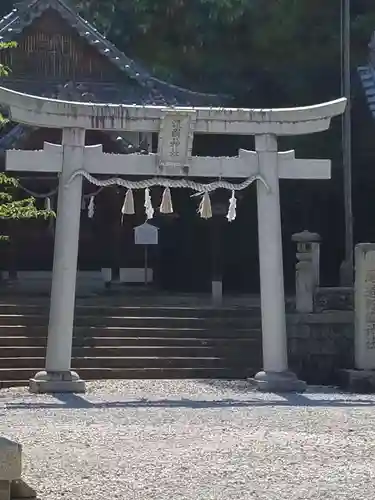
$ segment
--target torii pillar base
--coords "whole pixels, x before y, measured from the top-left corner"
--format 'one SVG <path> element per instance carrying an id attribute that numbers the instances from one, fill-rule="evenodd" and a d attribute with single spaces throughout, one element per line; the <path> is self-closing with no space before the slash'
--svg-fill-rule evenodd
<path id="1" fill-rule="evenodd" d="M 262 392 L 283 393 L 290 393 L 294 392 L 299 393 L 305 392 L 307 385 L 304 381 L 299 380 L 296 375 L 292 372 L 287 371 L 283 372 L 279 372 L 261 371 L 255 375 L 254 379 L 252 379 L 256 386 L 257 390 Z"/>
<path id="2" fill-rule="evenodd" d="M 32 393 L 85 393 L 86 390 L 85 381 L 81 379 L 77 373 L 73 371 L 65 372 L 53 372 L 41 371 L 34 376 L 29 382 L 29 391 Z"/>

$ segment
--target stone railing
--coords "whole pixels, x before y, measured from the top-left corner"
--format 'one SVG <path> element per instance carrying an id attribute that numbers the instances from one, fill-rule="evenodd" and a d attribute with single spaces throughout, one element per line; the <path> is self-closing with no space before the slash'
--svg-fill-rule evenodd
<path id="1" fill-rule="evenodd" d="M 334 311 L 354 311 L 354 287 L 317 287 L 314 294 L 314 312 L 321 313 L 319 312 Z"/>

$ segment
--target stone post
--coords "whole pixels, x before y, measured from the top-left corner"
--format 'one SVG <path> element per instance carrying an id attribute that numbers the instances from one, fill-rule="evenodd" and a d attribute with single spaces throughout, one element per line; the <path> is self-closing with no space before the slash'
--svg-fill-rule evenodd
<path id="1" fill-rule="evenodd" d="M 375 391 L 375 244 L 367 243 L 362 243 L 355 246 L 355 340 L 354 344 L 355 358 L 355 369 L 342 371 L 345 374 L 344 383 L 345 388 L 353 392 L 370 393 Z"/>
<path id="2" fill-rule="evenodd" d="M 260 278 L 262 323 L 263 359 L 263 365 L 264 371 L 258 373 L 255 378 L 259 390 L 271 392 L 299 390 L 305 390 L 305 383 L 298 380 L 294 374 L 288 371 L 287 345 L 285 307 L 281 222 L 278 162 L 277 136 L 269 134 L 255 136 L 255 144 L 259 162 L 259 170 L 269 186 L 269 191 L 261 182 L 257 186 L 258 221 Z"/>
<path id="3" fill-rule="evenodd" d="M 32 499 L 36 497 L 36 492 L 21 479 L 22 469 L 22 447 L 19 443 L 0 437 L 0 500 Z"/>
<path id="4" fill-rule="evenodd" d="M 83 166 L 85 139 L 85 129 L 63 129 L 63 164 L 59 187 L 54 254 L 52 286 L 45 371 L 39 372 L 30 382 L 30 392 L 85 392 L 85 384 L 75 372 L 71 371 L 71 360 L 75 299 L 81 206 L 82 192 L 82 177 L 78 176 L 71 182 L 67 184 L 73 172 Z"/>
<path id="5" fill-rule="evenodd" d="M 19 444 L 4 438 L 0 438 L 0 500 L 10 500 L 11 483 L 21 477 L 22 465 L 21 460 L 22 450 Z"/>
<path id="6" fill-rule="evenodd" d="M 102 276 L 105 286 L 106 289 L 110 288 L 112 281 L 112 269 L 110 268 L 102 268 L 101 271 Z"/>
<path id="7" fill-rule="evenodd" d="M 306 230 L 300 233 L 297 233 L 292 236 L 292 240 L 297 244 L 297 251 L 296 255 L 297 259 L 296 268 L 296 308 L 297 312 L 306 313 L 311 313 L 314 309 L 314 292 L 319 283 L 320 265 L 320 236 L 315 233 L 311 233 Z"/>
<path id="8" fill-rule="evenodd" d="M 213 306 L 219 308 L 223 306 L 223 273 L 222 250 L 221 240 L 222 238 L 222 223 L 227 212 L 227 208 L 225 205 L 218 203 L 213 203 L 212 207 L 213 217 L 211 221 L 212 226 L 212 236 L 211 240 L 212 246 L 212 267 L 211 290 L 211 297 Z"/>

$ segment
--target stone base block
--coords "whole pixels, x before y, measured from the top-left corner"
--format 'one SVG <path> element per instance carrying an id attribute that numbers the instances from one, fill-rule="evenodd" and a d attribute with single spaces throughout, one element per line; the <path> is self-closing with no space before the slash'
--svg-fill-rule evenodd
<path id="1" fill-rule="evenodd" d="M 12 441 L 2 437 L 0 439 L 0 481 L 12 481 L 21 477 L 22 465 L 22 446 L 18 443 Z"/>
<path id="2" fill-rule="evenodd" d="M 0 500 L 14 500 L 22 498 L 35 498 L 36 496 L 35 491 L 30 489 L 26 490 L 27 485 L 20 480 L 22 469 L 22 446 L 16 442 L 11 441 L 5 438 L 0 437 Z M 17 484 L 25 484 L 25 488 L 17 488 Z M 22 496 L 22 492 L 27 493 L 28 496 Z M 33 495 L 30 494 L 32 490 Z"/>
<path id="3" fill-rule="evenodd" d="M 277 372 L 263 371 L 256 374 L 253 380 L 257 389 L 262 392 L 284 393 L 293 392 L 303 392 L 306 390 L 307 386 L 305 382 L 298 379 L 294 373 L 290 372 Z"/>
<path id="4" fill-rule="evenodd" d="M 36 498 L 36 491 L 28 485 L 21 479 L 13 481 L 10 486 L 10 494 L 11 500 L 30 500 Z"/>
<path id="5" fill-rule="evenodd" d="M 223 303 L 223 290 L 222 281 L 212 281 L 212 302 L 215 307 L 221 307 Z"/>
<path id="6" fill-rule="evenodd" d="M 10 481 L 0 480 L 0 500 L 32 500 L 36 499 L 36 491 L 25 483 L 23 480 L 19 479 L 18 480 Z"/>
<path id="7" fill-rule="evenodd" d="M 354 393 L 370 394 L 375 393 L 375 370 L 363 370 L 348 369 L 340 371 L 340 386 L 344 389 Z"/>
<path id="8" fill-rule="evenodd" d="M 2 480 L 0 480 L 0 500 L 10 500 L 10 481 Z"/>
<path id="9" fill-rule="evenodd" d="M 30 379 L 29 384 L 29 391 L 32 393 L 85 393 L 86 388 L 85 385 L 85 381 L 81 379 L 77 373 L 73 371 L 65 372 L 52 372 L 42 371 L 37 373 L 34 378 Z"/>

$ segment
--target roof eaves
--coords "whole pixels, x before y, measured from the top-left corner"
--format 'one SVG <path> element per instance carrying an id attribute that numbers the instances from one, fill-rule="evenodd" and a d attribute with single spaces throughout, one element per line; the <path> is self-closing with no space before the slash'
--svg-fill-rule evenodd
<path id="1" fill-rule="evenodd" d="M 362 66 L 357 68 L 358 73 L 360 78 L 365 92 L 368 105 L 369 109 L 375 119 L 375 70 L 372 66 L 368 65 L 366 66 Z"/>
<path id="2" fill-rule="evenodd" d="M 161 87 L 165 87 L 166 86 L 177 94 L 180 93 L 186 95 L 186 97 L 190 97 L 189 96 L 198 98 L 208 102 L 208 101 L 215 105 L 219 102 L 221 103 L 231 101 L 232 97 L 228 95 L 217 94 L 207 93 L 195 91 L 166 82 L 158 79 L 158 78 L 151 76 L 150 79 L 156 84 Z"/>

